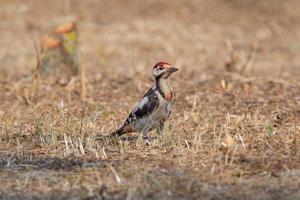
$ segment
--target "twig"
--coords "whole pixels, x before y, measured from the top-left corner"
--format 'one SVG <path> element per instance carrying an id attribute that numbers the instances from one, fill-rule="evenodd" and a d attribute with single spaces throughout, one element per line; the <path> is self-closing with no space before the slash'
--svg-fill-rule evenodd
<path id="1" fill-rule="evenodd" d="M 247 66 L 249 66 L 249 63 L 251 63 L 254 53 L 253 52 L 249 54 L 248 54 L 243 64 L 242 63 L 239 71 L 240 76 L 241 74 L 242 76 Z"/>
<path id="2" fill-rule="evenodd" d="M 81 100 L 84 101 L 86 100 L 87 92 L 87 85 L 86 74 L 85 70 L 84 57 L 82 51 L 80 54 L 80 74 L 81 90 Z"/>
<path id="3" fill-rule="evenodd" d="M 81 118 L 80 130 L 80 134 L 81 138 L 83 138 L 82 133 L 83 125 L 83 121 L 85 113 L 86 107 L 87 109 L 87 104 L 85 104 L 83 111 L 82 109 Z"/>
<path id="4" fill-rule="evenodd" d="M 117 182 L 120 184 L 122 183 L 120 182 L 122 182 L 120 177 L 116 171 L 112 166 L 112 165 L 109 164 L 108 166 L 111 170 L 113 173 L 115 177 Z"/>
<path id="5" fill-rule="evenodd" d="M 36 55 L 36 64 L 35 68 L 33 81 L 34 93 L 34 99 L 35 103 L 37 103 L 39 95 L 40 79 L 40 71 L 41 67 L 40 58 L 39 49 L 37 43 L 37 42 L 32 39 L 33 42 Z"/>

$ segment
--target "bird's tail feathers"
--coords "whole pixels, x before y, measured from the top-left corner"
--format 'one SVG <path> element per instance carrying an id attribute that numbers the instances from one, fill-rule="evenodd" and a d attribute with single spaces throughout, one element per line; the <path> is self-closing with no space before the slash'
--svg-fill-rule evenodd
<path id="1" fill-rule="evenodd" d="M 124 132 L 123 131 L 123 127 L 120 128 L 109 135 L 111 137 L 117 137 L 121 136 Z"/>

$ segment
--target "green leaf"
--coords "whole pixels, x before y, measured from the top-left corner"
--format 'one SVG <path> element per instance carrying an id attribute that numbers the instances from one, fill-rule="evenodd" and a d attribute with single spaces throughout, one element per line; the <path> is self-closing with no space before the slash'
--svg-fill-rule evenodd
<path id="1" fill-rule="evenodd" d="M 269 123 L 266 125 L 266 129 L 269 136 L 272 136 L 275 130 L 274 124 L 273 123 Z"/>

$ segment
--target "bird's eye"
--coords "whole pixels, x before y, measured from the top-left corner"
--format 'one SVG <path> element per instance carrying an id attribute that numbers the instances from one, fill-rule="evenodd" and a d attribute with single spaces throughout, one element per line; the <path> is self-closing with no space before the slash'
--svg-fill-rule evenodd
<path id="1" fill-rule="evenodd" d="M 160 70 L 163 70 L 163 67 L 161 66 L 160 65 L 158 69 Z"/>

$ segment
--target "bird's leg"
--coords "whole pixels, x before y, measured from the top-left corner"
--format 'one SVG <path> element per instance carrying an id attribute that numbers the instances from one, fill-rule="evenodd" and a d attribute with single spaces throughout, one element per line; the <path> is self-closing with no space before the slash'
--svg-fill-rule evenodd
<path id="1" fill-rule="evenodd" d="M 142 138 L 146 145 L 149 145 L 150 143 L 150 139 L 147 133 L 145 132 L 141 133 L 143 134 Z"/>
<path id="2" fill-rule="evenodd" d="M 145 140 L 149 139 L 148 134 L 146 132 L 142 132 L 143 136 L 142 135 L 143 140 Z"/>
<path id="3" fill-rule="evenodd" d="M 159 123 L 156 129 L 156 132 L 160 134 L 161 137 L 165 136 L 164 135 L 164 122 L 159 122 Z"/>

